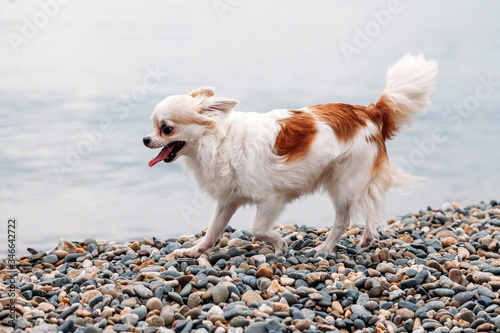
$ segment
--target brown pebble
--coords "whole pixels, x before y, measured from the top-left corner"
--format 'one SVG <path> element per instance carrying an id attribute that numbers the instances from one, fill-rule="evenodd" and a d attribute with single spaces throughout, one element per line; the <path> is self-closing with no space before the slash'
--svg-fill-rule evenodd
<path id="1" fill-rule="evenodd" d="M 457 241 L 454 237 L 446 237 L 441 240 L 441 243 L 444 248 L 454 245 Z"/>
<path id="2" fill-rule="evenodd" d="M 59 259 L 64 259 L 69 253 L 67 251 L 63 250 L 57 250 L 56 249 L 55 254 L 58 258 Z"/>
<path id="3" fill-rule="evenodd" d="M 263 298 L 257 293 L 253 291 L 246 291 L 242 296 L 241 300 L 247 304 L 247 306 L 249 306 L 253 303 L 257 303 L 263 301 Z"/>
<path id="4" fill-rule="evenodd" d="M 211 322 L 215 324 L 217 322 L 223 322 L 225 320 L 223 316 L 221 315 L 210 315 L 208 318 Z"/>
<path id="5" fill-rule="evenodd" d="M 445 229 L 438 232 L 437 232 L 435 237 L 442 239 L 443 238 L 450 237 L 454 237 L 455 235 L 454 231 L 452 230 Z"/>
<path id="6" fill-rule="evenodd" d="M 280 284 L 284 286 L 293 286 L 295 284 L 295 280 L 291 278 L 285 276 L 281 276 L 283 277 L 280 277 Z"/>
<path id="7" fill-rule="evenodd" d="M 192 308 L 196 308 L 198 306 L 202 303 L 201 297 L 196 293 L 191 293 L 188 298 L 188 301 L 187 306 L 192 309 Z"/>
<path id="8" fill-rule="evenodd" d="M 429 260 L 426 264 L 426 266 L 433 268 L 439 271 L 441 271 L 441 266 L 437 261 L 433 260 Z"/>
<path id="9" fill-rule="evenodd" d="M 129 245 L 130 249 L 132 249 L 134 251 L 138 251 L 140 249 L 140 245 L 139 242 L 135 241 L 133 242 Z"/>
<path id="10" fill-rule="evenodd" d="M 344 312 L 343 308 L 340 303 L 341 302 L 335 301 L 333 301 L 331 305 L 332 309 L 332 310 L 336 311 L 340 314 L 342 315 Z"/>
<path id="11" fill-rule="evenodd" d="M 54 311 L 55 311 L 55 307 L 51 303 L 43 302 L 38 305 L 38 308 L 46 313 L 48 313 Z"/>
<path id="12" fill-rule="evenodd" d="M 219 241 L 219 245 L 223 247 L 226 247 L 228 245 L 229 239 L 226 237 L 222 237 Z"/>
<path id="13" fill-rule="evenodd" d="M 406 320 L 414 317 L 415 315 L 415 313 L 409 309 L 403 308 L 396 310 L 396 314 L 399 315 L 402 321 L 406 321 Z"/>
<path id="14" fill-rule="evenodd" d="M 273 273 L 272 272 L 271 267 L 268 265 L 270 264 L 262 264 L 260 268 L 256 271 L 255 275 L 258 279 L 258 277 L 263 277 L 272 278 Z"/>
<path id="15" fill-rule="evenodd" d="M 307 275 L 307 283 L 311 286 L 321 281 L 326 277 L 326 273 L 322 272 L 312 272 L 308 274 Z"/>
<path id="16" fill-rule="evenodd" d="M 389 249 L 385 248 L 382 248 L 378 254 L 379 257 L 381 262 L 388 261 L 389 259 Z"/>
<path id="17" fill-rule="evenodd" d="M 488 284 L 494 289 L 500 289 L 500 281 L 489 281 Z"/>
<path id="18" fill-rule="evenodd" d="M 94 297 L 102 294 L 97 290 L 90 290 L 85 292 L 84 292 L 82 296 L 82 304 L 83 304 L 87 305 L 90 300 Z"/>
<path id="19" fill-rule="evenodd" d="M 267 289 L 267 293 L 270 295 L 275 295 L 279 292 L 280 288 L 279 282 L 277 280 L 273 280 L 270 285 Z"/>
<path id="20" fill-rule="evenodd" d="M 413 330 L 417 330 L 421 325 L 421 322 L 420 317 L 419 319 L 418 317 L 414 319 L 414 321 Z"/>
<path id="21" fill-rule="evenodd" d="M 292 322 L 293 324 L 298 330 L 303 331 L 307 330 L 310 326 L 311 324 L 309 320 L 305 319 L 299 319 Z"/>
<path id="22" fill-rule="evenodd" d="M 493 331 L 493 325 L 489 323 L 484 323 L 480 325 L 476 328 L 477 330 L 478 331 Z"/>
<path id="23" fill-rule="evenodd" d="M 189 317 L 194 320 L 198 318 L 202 313 L 200 309 L 198 308 L 194 308 L 185 313 L 184 315 L 186 318 Z"/>
<path id="24" fill-rule="evenodd" d="M 404 242 L 410 244 L 408 243 L 413 243 L 414 240 L 413 239 L 410 235 L 404 234 L 399 236 L 398 235 L 398 239 L 402 240 Z"/>
<path id="25" fill-rule="evenodd" d="M 147 315 L 146 318 L 148 318 L 154 315 L 160 315 L 161 313 L 160 311 L 155 309 L 155 310 L 150 311 Z"/>
<path id="26" fill-rule="evenodd" d="M 293 232 L 297 231 L 297 228 L 294 226 L 290 225 L 286 225 L 282 227 L 282 230 L 291 230 Z"/>
<path id="27" fill-rule="evenodd" d="M 61 243 L 58 245 L 61 245 L 61 248 L 58 248 L 58 250 L 63 250 L 67 252 L 68 253 L 77 253 L 78 251 L 78 250 L 77 246 L 73 243 L 69 241 L 62 239 L 61 238 Z"/>
<path id="28" fill-rule="evenodd" d="M 318 330 L 322 331 L 323 332 L 328 332 L 336 330 L 337 329 L 333 326 L 332 326 L 325 324 L 319 324 L 318 326 Z"/>
<path id="29" fill-rule="evenodd" d="M 288 305 L 280 302 L 273 302 L 272 305 L 275 313 L 276 312 L 284 312 L 288 313 L 289 311 L 290 310 Z"/>
<path id="30" fill-rule="evenodd" d="M 79 317 L 89 317 L 91 316 L 91 312 L 90 312 L 86 310 L 78 310 L 74 313 Z"/>
<path id="31" fill-rule="evenodd" d="M 380 286 L 372 287 L 372 288 L 368 290 L 368 295 L 371 297 L 377 297 L 381 295 L 383 291 L 387 289 L 387 287 L 382 285 Z"/>
<path id="32" fill-rule="evenodd" d="M 449 277 L 453 282 L 457 283 L 461 283 L 463 276 L 462 272 L 458 269 L 451 269 L 449 272 Z"/>
<path id="33" fill-rule="evenodd" d="M 152 297 L 147 301 L 146 306 L 149 311 L 156 310 L 157 310 L 161 311 L 163 307 L 162 301 L 158 298 L 156 297 Z"/>
<path id="34" fill-rule="evenodd" d="M 355 227 L 345 232 L 344 234 L 346 237 L 358 235 L 360 232 L 361 231 L 357 228 Z"/>
<path id="35" fill-rule="evenodd" d="M 165 325 L 163 318 L 157 315 L 155 315 L 146 319 L 147 324 L 151 327 L 161 327 Z"/>
<path id="36" fill-rule="evenodd" d="M 448 271 L 452 269 L 458 268 L 458 263 L 455 261 L 451 261 L 447 260 L 443 265 L 446 270 Z"/>

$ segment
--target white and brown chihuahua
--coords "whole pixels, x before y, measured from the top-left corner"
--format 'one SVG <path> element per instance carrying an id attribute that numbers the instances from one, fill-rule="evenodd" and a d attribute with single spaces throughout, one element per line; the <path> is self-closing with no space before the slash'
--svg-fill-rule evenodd
<path id="1" fill-rule="evenodd" d="M 213 247 L 237 209 L 242 205 L 257 204 L 257 211 L 252 230 L 255 237 L 271 244 L 277 255 L 283 255 L 288 245 L 274 227 L 274 223 L 288 202 L 323 188 L 329 195 L 336 209 L 334 225 L 326 240 L 315 248 L 316 252 L 330 253 L 351 222 L 365 227 L 359 246 L 364 247 L 379 235 L 377 229 L 386 226 L 383 211 L 385 194 L 389 188 L 408 182 L 411 177 L 390 163 L 386 151 L 385 141 L 392 138 L 404 125 L 411 125 L 416 115 L 422 115 L 430 104 L 429 96 L 434 87 L 438 67 L 436 61 L 426 61 L 422 55 L 415 56 L 407 55 L 388 69 L 386 86 L 378 103 L 365 106 L 342 104 L 313 105 L 294 110 L 280 109 L 265 113 L 239 112 L 232 111 L 239 102 L 237 100 L 215 96 L 213 87 L 201 88 L 187 95 L 169 96 L 156 106 L 153 112 L 154 131 L 142 140 L 148 148 L 162 148 L 159 154 L 149 162 L 150 167 L 163 160 L 168 163 L 183 155 L 186 168 L 193 172 L 200 187 L 216 200 L 214 215 L 204 238 L 191 248 L 176 250 L 177 256 L 193 256 Z"/>

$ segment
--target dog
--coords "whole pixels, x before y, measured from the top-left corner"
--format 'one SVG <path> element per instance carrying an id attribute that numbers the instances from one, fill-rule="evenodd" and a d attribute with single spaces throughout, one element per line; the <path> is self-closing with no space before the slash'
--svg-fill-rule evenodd
<path id="1" fill-rule="evenodd" d="M 329 254 L 351 222 L 364 228 L 359 247 L 365 247 L 378 237 L 378 229 L 386 227 L 383 211 L 385 194 L 389 188 L 399 186 L 410 181 L 412 177 L 389 162 L 385 142 L 393 138 L 402 127 L 411 125 L 416 115 L 423 115 L 430 104 L 430 95 L 434 87 L 438 68 L 436 61 L 426 61 L 423 55 L 412 56 L 408 54 L 388 69 L 385 88 L 379 100 L 366 106 L 343 104 L 328 104 L 309 106 L 294 110 L 278 109 L 266 113 L 238 112 L 233 110 L 239 102 L 234 99 L 215 96 L 213 87 L 204 87 L 185 95 L 169 96 L 156 106 L 151 117 L 154 123 L 154 131 L 142 139 L 148 148 L 162 148 L 159 154 L 148 163 L 150 167 L 161 161 L 169 163 L 182 156 L 186 168 L 193 173 L 200 188 L 216 200 L 214 215 L 203 239 L 190 248 L 176 250 L 176 256 L 193 256 L 211 249 L 219 238 L 236 210 L 243 205 L 256 204 L 257 211 L 252 230 L 254 237 L 270 244 L 278 256 L 285 254 L 288 245 L 273 225 L 287 203 L 322 189 L 329 194 L 336 211 L 333 227 L 326 240 L 314 248 L 317 252 Z"/>

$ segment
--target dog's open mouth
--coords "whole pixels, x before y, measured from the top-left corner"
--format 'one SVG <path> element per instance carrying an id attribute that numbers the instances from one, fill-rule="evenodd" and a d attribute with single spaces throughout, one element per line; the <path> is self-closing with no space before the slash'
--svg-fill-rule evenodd
<path id="1" fill-rule="evenodd" d="M 175 141 L 162 148 L 162 149 L 158 155 L 158 156 L 154 158 L 149 162 L 149 166 L 151 167 L 153 166 L 162 160 L 166 162 L 167 163 L 172 162 L 176 157 L 178 152 L 182 149 L 186 142 L 182 141 Z"/>

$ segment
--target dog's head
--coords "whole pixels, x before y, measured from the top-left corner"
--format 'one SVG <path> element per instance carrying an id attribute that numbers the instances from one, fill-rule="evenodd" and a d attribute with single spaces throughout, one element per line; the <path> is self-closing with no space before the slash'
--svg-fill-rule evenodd
<path id="1" fill-rule="evenodd" d="M 225 118 L 230 111 L 239 103 L 237 100 L 218 97 L 214 96 L 214 88 L 210 87 L 205 87 L 192 92 L 188 95 L 181 95 L 169 96 L 158 104 L 155 108 L 151 117 L 154 123 L 154 128 L 153 132 L 143 138 L 143 144 L 150 148 L 162 148 L 159 154 L 148 163 L 150 167 L 163 160 L 167 163 L 174 161 L 178 156 L 183 155 L 195 154 L 199 140 L 208 132 L 217 128 L 217 122 Z"/>

